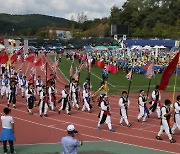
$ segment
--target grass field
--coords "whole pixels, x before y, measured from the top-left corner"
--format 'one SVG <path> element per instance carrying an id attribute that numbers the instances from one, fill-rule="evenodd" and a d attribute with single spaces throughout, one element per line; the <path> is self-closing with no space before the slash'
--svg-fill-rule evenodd
<path id="1" fill-rule="evenodd" d="M 119 94 L 124 90 L 128 90 L 129 82 L 125 76 L 126 76 L 126 73 L 120 70 L 116 75 L 109 73 L 109 76 L 108 80 L 109 86 L 110 91 L 108 92 L 111 94 Z M 148 88 L 149 81 L 144 74 L 140 74 L 134 73 L 133 76 L 130 92 L 139 92 L 140 89 L 144 89 L 146 92 Z M 90 77 L 92 86 L 93 86 L 92 90 L 95 91 L 100 87 L 100 84 L 102 80 L 101 77 L 102 72 L 101 74 L 102 69 L 98 67 L 92 67 Z M 64 75 L 68 80 L 70 79 L 69 74 L 70 67 L 71 65 L 71 61 L 66 59 L 66 57 L 62 57 L 62 61 L 63 62 L 59 63 L 59 68 Z M 151 86 L 150 91 L 152 91 L 154 89 L 155 85 L 160 83 L 161 75 L 162 74 L 158 74 L 154 76 L 151 81 Z M 83 68 L 80 74 L 80 85 L 81 87 L 83 83 L 88 74 L 87 72 L 87 68 Z M 166 91 L 171 92 L 173 91 L 174 87 L 175 77 L 175 73 L 171 78 L 168 86 L 166 90 Z M 180 75 L 177 75 L 177 80 L 176 91 L 180 92 Z M 79 64 L 79 63 L 76 59 L 73 66 L 75 72 L 76 65 L 78 68 Z M 54 56 L 50 56 L 51 60 L 54 61 Z"/>

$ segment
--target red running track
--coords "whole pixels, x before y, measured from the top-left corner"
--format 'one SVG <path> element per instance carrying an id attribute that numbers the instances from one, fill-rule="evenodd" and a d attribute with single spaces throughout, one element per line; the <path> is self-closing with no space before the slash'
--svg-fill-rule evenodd
<path id="1" fill-rule="evenodd" d="M 159 126 L 160 122 L 157 118 L 156 113 L 155 113 L 148 119 L 146 123 L 137 123 L 138 108 L 137 103 L 138 94 L 130 94 L 130 98 L 131 104 L 128 113 L 130 123 L 132 123 L 132 127 L 129 128 L 118 125 L 120 117 L 118 104 L 119 96 L 109 96 L 110 101 L 112 118 L 112 125 L 116 132 L 112 133 L 108 131 L 107 125 L 103 125 L 101 131 L 97 130 L 98 115 L 99 111 L 96 103 L 93 103 L 93 113 L 82 112 L 81 110 L 77 110 L 73 109 L 71 116 L 67 116 L 63 111 L 60 116 L 57 112 L 58 104 L 55 112 L 49 111 L 48 113 L 49 117 L 40 117 L 38 111 L 38 107 L 33 109 L 34 115 L 29 115 L 27 112 L 27 108 L 25 99 L 22 99 L 18 94 L 17 99 L 17 109 L 12 109 L 12 114 L 14 118 L 15 122 L 15 134 L 17 139 L 16 144 L 25 144 L 48 143 L 53 143 L 60 142 L 61 137 L 66 135 L 66 128 L 68 124 L 74 124 L 76 128 L 81 134 L 84 141 L 95 141 L 99 140 L 104 141 L 110 140 L 112 141 L 124 143 L 131 144 L 138 146 L 156 149 L 166 151 L 177 153 L 180 153 L 180 134 L 179 130 L 174 137 L 178 142 L 174 144 L 170 144 L 166 135 L 165 134 L 162 136 L 164 140 L 162 141 L 158 141 L 154 138 L 159 130 Z M 56 86 L 58 93 L 58 100 L 60 97 L 61 91 L 68 82 L 62 75 L 58 70 L 57 72 L 57 82 Z M 15 64 L 17 69 L 22 69 L 24 73 L 28 76 L 29 72 L 33 65 L 28 62 L 21 63 Z M 51 68 L 52 64 L 50 60 L 44 56 L 40 55 L 43 59 L 44 63 L 47 60 L 49 64 L 48 67 L 48 75 L 53 72 Z M 0 112 L 5 107 L 7 102 L 6 98 L 0 99 Z M 45 81 L 45 73 L 41 71 L 39 67 L 36 68 L 37 76 L 40 75 Z M 163 93 L 162 96 L 163 99 L 172 97 L 172 93 Z M 82 106 L 82 103 L 79 104 Z"/>

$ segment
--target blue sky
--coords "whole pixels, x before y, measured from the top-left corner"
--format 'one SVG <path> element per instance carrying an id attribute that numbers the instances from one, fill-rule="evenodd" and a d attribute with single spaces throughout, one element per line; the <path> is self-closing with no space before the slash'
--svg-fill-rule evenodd
<path id="1" fill-rule="evenodd" d="M 126 0 L 0 0 L 0 13 L 19 14 L 42 14 L 65 18 L 70 19 L 72 15 L 73 15 L 76 20 L 76 18 L 78 13 L 84 12 L 85 15 L 87 15 L 88 19 L 100 18 L 109 16 L 110 14 L 110 8 L 115 5 L 119 6 L 120 7 L 123 5 Z"/>

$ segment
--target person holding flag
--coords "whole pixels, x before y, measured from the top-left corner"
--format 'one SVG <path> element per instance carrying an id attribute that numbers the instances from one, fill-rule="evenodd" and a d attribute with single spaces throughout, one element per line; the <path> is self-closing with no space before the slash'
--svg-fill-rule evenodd
<path id="1" fill-rule="evenodd" d="M 109 101 L 107 96 L 106 94 L 103 98 L 103 100 L 100 105 L 101 109 L 101 110 L 98 117 L 99 117 L 98 125 L 97 129 L 98 127 L 98 130 L 102 130 L 101 129 L 100 125 L 106 123 L 108 126 L 110 132 L 114 132 L 116 131 L 112 128 L 111 119 L 110 106 Z"/>
<path id="2" fill-rule="evenodd" d="M 37 80 L 36 81 L 36 86 L 37 94 L 40 95 L 40 91 L 42 90 L 43 81 L 41 80 L 41 76 L 38 76 Z"/>
<path id="3" fill-rule="evenodd" d="M 89 88 L 88 84 L 85 84 L 83 88 L 84 88 L 83 91 L 83 105 L 82 110 L 83 112 L 87 109 L 88 112 L 91 112 L 92 106 L 90 103 L 91 99 L 90 98 L 90 86 Z"/>
<path id="4" fill-rule="evenodd" d="M 158 118 L 159 120 L 161 118 L 161 114 L 160 110 L 161 106 L 160 102 L 161 100 L 161 94 L 159 90 L 159 85 L 156 85 L 156 86 L 153 92 L 152 93 L 152 103 L 150 108 L 149 109 L 149 114 L 153 114 L 151 113 L 154 112 L 156 110 Z"/>
<path id="5" fill-rule="evenodd" d="M 124 126 L 123 123 L 124 120 L 127 126 L 128 127 L 132 126 L 131 125 L 128 120 L 128 113 L 127 112 L 130 105 L 130 102 L 127 96 L 128 96 L 128 95 L 127 91 L 123 91 L 122 94 L 122 95 L 119 100 L 119 104 L 120 110 L 121 120 L 120 118 L 119 124 L 122 126 Z"/>
<path id="6" fill-rule="evenodd" d="M 172 134 L 175 134 L 175 131 L 177 127 L 180 131 L 180 95 L 177 96 L 177 101 L 175 102 L 173 106 L 174 106 L 175 111 L 174 116 L 174 124 L 172 128 L 171 127 Z"/>
<path id="7" fill-rule="evenodd" d="M 67 115 L 70 115 L 71 107 L 69 101 L 69 85 L 65 85 L 65 87 L 62 91 L 62 100 L 61 98 L 58 102 L 62 101 L 61 102 L 61 107 L 59 109 L 58 113 L 60 114 L 62 110 L 66 110 Z"/>
<path id="8" fill-rule="evenodd" d="M 170 110 L 171 101 L 168 99 L 166 99 L 163 106 L 161 108 L 161 122 L 160 131 L 159 131 L 157 136 L 156 137 L 157 140 L 164 140 L 161 138 L 161 134 L 162 134 L 164 130 L 167 135 L 169 139 L 170 143 L 174 143 L 177 141 L 173 139 L 171 135 L 170 123 L 170 119 L 172 112 L 173 114 L 174 109 Z"/>
<path id="9" fill-rule="evenodd" d="M 39 92 L 40 97 L 39 104 L 39 113 L 41 118 L 44 114 L 45 117 L 48 117 L 47 113 L 48 111 L 48 101 L 46 93 L 46 87 L 47 86 L 43 85 L 41 90 Z"/>
<path id="10" fill-rule="evenodd" d="M 138 100 L 139 112 L 137 120 L 138 118 L 138 123 L 142 117 L 142 122 L 146 122 L 147 112 L 145 112 L 145 109 L 147 98 L 144 93 L 144 90 L 140 90 L 140 92 Z"/>
<path id="11" fill-rule="evenodd" d="M 22 79 L 19 80 L 20 90 L 21 88 L 21 94 L 22 98 L 24 98 L 26 89 L 27 89 L 28 85 L 28 81 L 26 80 L 26 76 L 23 76 Z"/>

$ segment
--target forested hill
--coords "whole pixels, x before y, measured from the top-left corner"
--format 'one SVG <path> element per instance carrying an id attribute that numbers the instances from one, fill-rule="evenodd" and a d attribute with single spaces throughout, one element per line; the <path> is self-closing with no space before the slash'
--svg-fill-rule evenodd
<path id="1" fill-rule="evenodd" d="M 43 15 L 36 14 L 26 15 L 16 15 L 4 14 L 0 14 L 0 35 L 5 35 L 3 34 L 11 35 L 12 33 L 16 34 L 27 35 L 29 29 L 29 33 L 33 33 L 31 34 L 28 35 L 32 35 L 37 32 L 37 30 L 41 28 L 45 28 L 49 26 L 52 27 L 70 27 L 71 23 L 71 21 L 67 20 L 67 19 L 55 17 Z"/>

